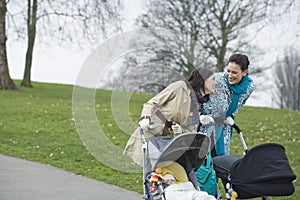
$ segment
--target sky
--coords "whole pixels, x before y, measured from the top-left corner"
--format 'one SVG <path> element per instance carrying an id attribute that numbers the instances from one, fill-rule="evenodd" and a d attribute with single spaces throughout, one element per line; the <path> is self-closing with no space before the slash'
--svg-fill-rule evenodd
<path id="1" fill-rule="evenodd" d="M 81 68 L 93 50 L 94 49 L 88 48 L 80 49 L 75 46 L 71 47 L 62 47 L 54 43 L 48 46 L 42 45 L 36 43 L 34 51 L 31 77 L 32 81 L 52 83 L 73 84 L 75 83 Z M 295 48 L 300 46 L 299 36 L 300 32 L 300 21 L 297 11 L 299 11 L 300 3 L 296 3 L 296 9 L 293 9 L 275 22 L 268 25 L 260 32 L 253 42 L 265 51 L 266 53 L 261 62 L 267 65 L 270 65 L 282 51 L 286 46 L 293 45 Z M 26 43 L 25 41 L 13 42 L 14 43 L 8 41 L 7 48 L 10 75 L 14 79 L 22 79 L 25 65 Z M 269 89 L 263 90 L 256 89 L 247 102 L 246 105 L 266 107 L 279 107 L 272 101 L 272 81 L 268 81 Z M 134 20 L 140 13 L 145 4 L 141 4 L 142 1 L 138 0 L 127 0 L 124 6 L 125 16 L 124 32 L 134 30 L 133 24 Z M 269 70 L 259 77 L 252 77 L 255 82 L 259 82 L 273 79 L 273 70 Z"/>
<path id="2" fill-rule="evenodd" d="M 32 81 L 55 83 L 74 84 L 75 82 L 81 67 L 90 54 L 93 50 L 90 46 L 83 49 L 75 46 L 67 47 L 63 47 L 58 44 L 52 43 L 48 46 L 42 45 L 44 44 L 35 43 L 33 55 L 33 60 L 31 77 Z M 7 50 L 10 74 L 13 79 L 22 79 L 24 70 L 25 63 L 26 47 L 27 46 L 26 41 L 17 41 L 12 42 L 8 40 L 7 45 Z M 141 4 L 141 0 L 125 0 L 124 9 L 126 11 L 124 14 L 124 25 L 123 30 L 124 32 L 133 30 L 133 26 L 134 20 L 140 13 L 141 8 L 143 8 L 144 4 Z"/>

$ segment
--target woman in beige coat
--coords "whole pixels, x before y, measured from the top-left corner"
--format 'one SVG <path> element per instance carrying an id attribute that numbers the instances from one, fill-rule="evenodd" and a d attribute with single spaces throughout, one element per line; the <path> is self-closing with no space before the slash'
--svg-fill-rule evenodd
<path id="1" fill-rule="evenodd" d="M 210 70 L 203 68 L 199 68 L 194 70 L 193 70 L 190 76 L 187 80 L 174 82 L 168 86 L 162 91 L 144 104 L 139 125 L 144 131 L 147 140 L 154 136 L 169 135 L 174 135 L 188 132 L 192 132 L 199 126 L 199 115 L 201 112 L 202 104 L 208 101 L 209 95 L 214 92 L 216 83 L 213 72 Z M 136 164 L 142 165 L 142 147 L 139 126 L 130 137 L 124 150 L 124 154 L 130 156 Z M 207 124 L 214 121 L 210 116 L 200 116 L 200 120 L 201 124 Z M 176 122 L 176 124 L 172 126 L 172 122 Z"/>

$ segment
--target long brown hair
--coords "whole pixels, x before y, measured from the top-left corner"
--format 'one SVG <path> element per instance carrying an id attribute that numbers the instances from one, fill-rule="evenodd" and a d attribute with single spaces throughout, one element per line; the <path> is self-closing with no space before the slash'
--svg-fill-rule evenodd
<path id="1" fill-rule="evenodd" d="M 205 81 L 214 73 L 211 70 L 203 68 L 197 68 L 192 71 L 190 76 L 188 77 L 187 81 L 193 89 L 197 89 L 200 90 L 200 89 L 204 91 L 205 90 L 204 85 Z"/>

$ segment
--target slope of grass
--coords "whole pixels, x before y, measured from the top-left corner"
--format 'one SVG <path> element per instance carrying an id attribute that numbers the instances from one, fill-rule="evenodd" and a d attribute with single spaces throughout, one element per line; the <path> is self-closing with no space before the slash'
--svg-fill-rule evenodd
<path id="1" fill-rule="evenodd" d="M 0 153 L 52 165 L 85 176 L 136 191 L 142 192 L 142 177 L 141 173 L 126 173 L 118 171 L 104 165 L 95 159 L 85 148 L 77 132 L 72 111 L 72 98 L 73 86 L 67 85 L 39 83 L 34 83 L 34 88 L 22 88 L 18 91 L 0 91 Z M 246 141 L 249 148 L 262 143 L 271 142 L 281 143 L 285 146 L 287 155 L 293 170 L 295 174 L 299 175 L 300 160 L 299 151 L 300 139 L 299 135 L 300 131 L 300 113 L 291 111 L 266 108 L 248 107 L 244 107 L 237 116 L 236 122 L 242 129 Z M 95 91 L 95 102 L 96 114 L 100 124 L 106 135 L 112 143 L 121 148 L 125 146 L 129 136 L 123 132 L 114 119 L 111 109 L 111 91 L 101 90 Z M 149 95 L 135 94 L 130 98 L 129 112 L 130 117 L 133 119 L 133 123 L 137 123 L 143 103 L 151 97 Z M 238 137 L 234 135 L 232 143 L 232 153 L 237 154 L 242 154 L 242 147 Z M 296 190 L 295 194 L 290 197 L 272 197 L 272 199 L 300 199 L 300 184 L 297 179 L 294 183 Z"/>

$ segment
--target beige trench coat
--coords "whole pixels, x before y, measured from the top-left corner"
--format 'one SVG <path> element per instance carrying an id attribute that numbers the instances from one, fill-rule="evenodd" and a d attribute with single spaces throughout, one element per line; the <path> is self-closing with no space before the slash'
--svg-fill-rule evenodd
<path id="1" fill-rule="evenodd" d="M 162 131 L 165 125 L 165 123 L 154 113 L 158 108 L 164 116 L 168 121 L 173 121 L 181 125 L 185 133 L 186 132 L 192 132 L 194 127 L 192 123 L 193 110 L 192 107 L 192 101 L 190 95 L 191 91 L 187 85 L 184 81 L 178 81 L 171 84 L 162 91 L 147 102 L 143 106 L 141 116 L 150 116 L 153 123 L 150 127 L 150 131 L 144 131 L 147 141 L 154 136 L 158 136 L 162 135 Z M 134 162 L 142 166 L 142 161 L 143 157 L 142 150 L 142 146 L 139 126 L 133 133 L 129 139 L 126 146 L 124 150 L 124 154 L 130 156 Z M 173 134 L 170 130 L 169 134 L 172 135 Z"/>

